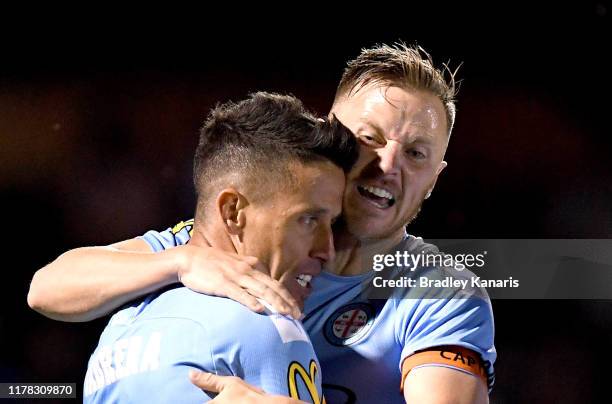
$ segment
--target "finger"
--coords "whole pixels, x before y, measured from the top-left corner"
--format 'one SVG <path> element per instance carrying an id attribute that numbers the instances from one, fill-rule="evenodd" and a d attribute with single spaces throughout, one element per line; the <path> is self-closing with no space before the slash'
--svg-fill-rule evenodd
<path id="1" fill-rule="evenodd" d="M 262 299 L 269 303 L 280 313 L 286 315 L 291 314 L 292 307 L 287 301 L 273 290 L 265 280 L 256 279 L 255 276 L 245 276 L 239 279 L 239 286 L 243 287 L 247 292 L 254 296 Z"/>
<path id="2" fill-rule="evenodd" d="M 249 293 L 256 297 L 260 298 L 271 297 L 270 293 L 277 294 L 289 307 L 296 302 L 288 291 L 269 276 L 270 271 L 255 257 L 251 257 L 247 256 L 245 262 L 241 262 L 240 265 L 235 265 L 232 272 L 228 271 L 226 275 L 229 279 L 245 289 L 249 289 Z M 289 311 L 288 307 L 278 307 L 284 311 Z M 270 287 L 273 290 L 269 291 Z"/>
<path id="3" fill-rule="evenodd" d="M 246 276 L 246 275 L 238 279 L 238 284 L 245 291 L 251 295 L 258 298 L 263 299 L 274 306 L 276 310 L 283 314 L 289 314 L 292 306 L 281 297 L 271 290 L 267 284 L 258 279 L 256 279 L 252 276 Z"/>
<path id="4" fill-rule="evenodd" d="M 262 263 L 260 261 L 257 257 L 249 256 L 245 256 L 244 258 L 243 256 L 243 261 L 247 264 L 254 270 L 258 271 L 261 273 L 268 275 L 270 271 L 268 267 Z"/>
<path id="5" fill-rule="evenodd" d="M 239 256 L 239 258 L 248 264 L 252 267 L 256 267 L 260 265 L 262 265 L 257 257 L 251 256 Z"/>
<path id="6" fill-rule="evenodd" d="M 211 373 L 193 370 L 189 370 L 189 378 L 192 384 L 196 385 L 199 388 L 210 392 L 219 393 L 226 387 L 226 380 L 224 376 L 219 376 Z"/>
<path id="7" fill-rule="evenodd" d="M 273 306 L 278 311 L 283 314 L 288 314 L 297 319 L 299 319 L 301 315 L 301 311 L 297 302 L 286 288 L 279 282 L 271 278 L 266 274 L 256 271 L 251 274 L 252 278 L 264 286 L 263 288 L 259 287 L 259 297 L 265 300 Z"/>
<path id="8" fill-rule="evenodd" d="M 296 319 L 300 319 L 302 315 L 300 306 L 288 290 L 279 282 L 273 279 L 268 275 L 270 272 L 267 267 L 260 262 L 256 257 L 248 257 L 249 261 L 256 270 L 250 274 L 254 278 L 265 284 L 270 290 L 265 290 L 265 294 L 260 292 L 259 297 L 269 302 L 278 311 L 283 314 L 290 315 Z M 280 302 L 275 295 L 279 296 L 281 299 Z"/>
<path id="9" fill-rule="evenodd" d="M 263 312 L 265 308 L 256 298 L 256 297 L 249 293 L 245 290 L 238 286 L 230 285 L 226 291 L 226 296 L 231 299 L 245 306 L 251 310 L 257 312 Z"/>
<path id="10" fill-rule="evenodd" d="M 261 394 L 265 394 L 265 391 L 259 387 L 253 386 L 234 376 L 222 376 L 202 371 L 192 369 L 189 372 L 189 378 L 192 383 L 199 388 L 206 391 L 220 394 L 224 389 L 229 388 L 230 385 L 255 392 Z"/>

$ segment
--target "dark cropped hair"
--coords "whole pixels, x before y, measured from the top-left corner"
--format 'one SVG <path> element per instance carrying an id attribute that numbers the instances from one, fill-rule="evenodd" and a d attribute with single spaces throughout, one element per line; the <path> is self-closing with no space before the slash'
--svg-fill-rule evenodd
<path id="1" fill-rule="evenodd" d="M 290 95 L 284 95 L 262 92 L 252 93 L 247 99 L 236 103 L 230 102 L 219 105 L 211 111 L 200 131 L 200 137 L 194 160 L 194 183 L 199 199 L 213 197 L 219 187 L 247 181 L 254 183 L 272 180 L 274 181 L 291 180 L 288 164 L 295 161 L 305 163 L 328 160 L 346 172 L 351 168 L 358 156 L 358 145 L 352 133 L 336 119 L 322 119 L 316 117 L 305 109 L 301 101 Z"/>

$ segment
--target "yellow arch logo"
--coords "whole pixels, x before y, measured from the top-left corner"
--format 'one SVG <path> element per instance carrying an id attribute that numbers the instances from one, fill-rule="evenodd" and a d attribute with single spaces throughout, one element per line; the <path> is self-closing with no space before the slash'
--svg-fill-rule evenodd
<path id="1" fill-rule="evenodd" d="M 301 399 L 298 390 L 297 378 L 299 377 L 302 379 L 306 386 L 312 402 L 315 404 L 325 404 L 325 400 L 323 397 L 322 401 L 316 386 L 316 377 L 318 370 L 316 362 L 311 359 L 309 367 L 309 372 L 307 372 L 301 364 L 295 361 L 290 364 L 288 371 L 288 379 L 290 398 Z"/>

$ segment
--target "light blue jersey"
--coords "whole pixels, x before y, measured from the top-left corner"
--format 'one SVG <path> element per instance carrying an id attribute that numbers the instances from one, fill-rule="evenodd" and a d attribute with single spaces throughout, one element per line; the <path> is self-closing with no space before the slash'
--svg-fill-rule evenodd
<path id="1" fill-rule="evenodd" d="M 274 313 L 258 314 L 231 300 L 199 294 L 184 287 L 177 287 L 147 296 L 145 300 L 122 309 L 113 316 L 102 334 L 97 348 L 90 358 L 84 385 L 84 403 L 200 403 L 210 400 L 209 396 L 190 383 L 187 372 L 191 369 L 198 369 L 222 375 L 237 376 L 269 393 L 289 396 L 313 403 L 321 403 L 323 399 L 320 367 L 308 336 L 299 322 Z"/>
<path id="2" fill-rule="evenodd" d="M 400 391 L 401 375 L 401 366 L 405 358 L 418 351 L 428 348 L 443 346 L 461 346 L 478 352 L 489 368 L 490 386 L 493 381 L 493 363 L 496 356 L 493 340 L 493 317 L 490 303 L 487 299 L 471 298 L 416 299 L 410 298 L 369 299 L 364 296 L 362 284 L 369 282 L 374 275 L 370 273 L 359 276 L 344 277 L 323 272 L 313 283 L 313 292 L 306 302 L 304 325 L 310 336 L 324 371 L 324 393 L 329 403 L 360 402 L 405 403 Z"/>
<path id="3" fill-rule="evenodd" d="M 473 298 L 453 298 L 447 295 L 442 298 L 435 296 L 425 299 L 405 298 L 369 299 L 362 285 L 368 284 L 376 273 L 372 272 L 357 276 L 339 276 L 324 272 L 313 280 L 313 292 L 305 303 L 303 324 L 310 337 L 323 369 L 323 387 L 327 403 L 343 403 L 347 402 L 368 403 L 372 402 L 403 403 L 404 399 L 400 391 L 401 366 L 404 359 L 419 350 L 448 345 L 464 347 L 478 353 L 486 365 L 490 387 L 494 380 L 493 365 L 496 358 L 494 343 L 494 326 L 491 304 L 484 290 L 473 290 Z M 185 243 L 189 240 L 192 222 L 182 223 L 161 233 L 153 231 L 147 232 L 143 237 L 156 251 Z M 436 247 L 425 243 L 419 238 L 407 236 L 394 250 L 414 253 L 437 251 Z"/>

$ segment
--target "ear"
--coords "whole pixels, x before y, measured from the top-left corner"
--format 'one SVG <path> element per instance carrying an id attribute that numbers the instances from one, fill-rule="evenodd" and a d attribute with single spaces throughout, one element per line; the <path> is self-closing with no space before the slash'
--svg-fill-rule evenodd
<path id="1" fill-rule="evenodd" d="M 244 209 L 248 206 L 248 202 L 244 196 L 234 188 L 228 188 L 221 191 L 216 198 L 216 205 L 217 211 L 224 225 L 226 230 L 229 234 L 238 236 L 242 235 L 243 230 L 246 223 L 246 219 Z"/>
<path id="2" fill-rule="evenodd" d="M 425 197 L 426 200 L 430 197 L 437 182 L 438 177 L 440 174 L 447 166 L 448 165 L 446 161 L 441 161 L 436 170 L 436 173 L 433 181 Z"/>

